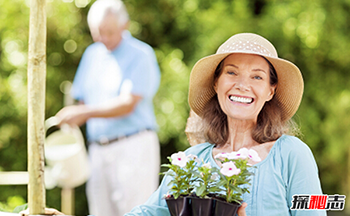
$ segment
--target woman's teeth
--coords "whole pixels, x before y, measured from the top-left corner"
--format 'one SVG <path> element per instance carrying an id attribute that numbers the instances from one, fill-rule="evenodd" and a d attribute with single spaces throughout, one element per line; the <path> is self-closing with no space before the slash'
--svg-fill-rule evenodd
<path id="1" fill-rule="evenodd" d="M 242 97 L 232 96 L 232 94 L 229 98 L 231 101 L 236 102 L 249 104 L 252 103 L 253 99 L 251 98 Z"/>

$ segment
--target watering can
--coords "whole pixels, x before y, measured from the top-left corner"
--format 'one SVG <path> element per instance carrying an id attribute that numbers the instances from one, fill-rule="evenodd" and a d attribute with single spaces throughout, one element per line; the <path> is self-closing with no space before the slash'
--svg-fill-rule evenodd
<path id="1" fill-rule="evenodd" d="M 47 189 L 51 189 L 57 186 L 64 188 L 75 188 L 85 183 L 89 177 L 90 171 L 88 162 L 88 158 L 83 136 L 78 126 L 74 126 L 65 124 L 58 127 L 59 121 L 57 117 L 51 117 L 45 121 L 46 132 L 45 145 L 45 157 L 46 161 L 45 174 L 45 183 Z"/>

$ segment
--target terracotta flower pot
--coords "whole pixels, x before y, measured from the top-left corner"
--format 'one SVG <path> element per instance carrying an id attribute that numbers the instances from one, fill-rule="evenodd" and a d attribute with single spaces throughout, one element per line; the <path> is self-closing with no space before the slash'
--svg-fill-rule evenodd
<path id="1" fill-rule="evenodd" d="M 170 214 L 172 215 L 170 216 L 192 216 L 191 202 L 191 198 L 187 197 L 180 197 L 176 199 L 175 199 L 172 197 L 168 198 L 166 198 L 166 200 Z"/>
<path id="2" fill-rule="evenodd" d="M 224 216 L 222 215 L 229 216 L 236 216 L 238 209 L 241 205 L 237 203 L 229 203 L 225 201 L 220 200 L 216 200 L 214 212 L 214 216 Z"/>
<path id="3" fill-rule="evenodd" d="M 195 197 L 191 198 L 191 200 L 192 216 L 212 216 L 215 202 L 216 201 L 210 198 L 211 199 L 198 198 Z"/>

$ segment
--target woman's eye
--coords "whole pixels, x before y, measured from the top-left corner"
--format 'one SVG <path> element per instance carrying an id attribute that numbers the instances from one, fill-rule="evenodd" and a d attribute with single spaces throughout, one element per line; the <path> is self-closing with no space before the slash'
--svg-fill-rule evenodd
<path id="1" fill-rule="evenodd" d="M 236 75 L 236 73 L 232 71 L 228 71 L 227 73 L 231 75 Z"/>
<path id="2" fill-rule="evenodd" d="M 254 79 L 261 80 L 263 78 L 260 76 L 254 76 Z"/>

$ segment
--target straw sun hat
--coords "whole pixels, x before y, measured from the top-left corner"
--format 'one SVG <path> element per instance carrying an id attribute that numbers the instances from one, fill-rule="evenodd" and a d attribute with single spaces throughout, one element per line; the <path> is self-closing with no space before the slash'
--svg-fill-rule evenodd
<path id="1" fill-rule="evenodd" d="M 288 120 L 293 116 L 297 110 L 300 104 L 304 88 L 303 79 L 300 71 L 296 65 L 286 60 L 279 58 L 276 50 L 270 42 L 264 38 L 258 35 L 250 33 L 241 33 L 233 36 L 220 46 L 216 53 L 216 54 L 205 57 L 198 61 L 193 68 L 190 76 L 189 95 L 189 105 L 195 113 L 202 117 L 202 113 L 204 108 L 209 101 L 216 93 L 213 87 L 214 77 L 214 72 L 218 65 L 224 58 L 233 53 L 237 53 L 256 54 L 265 57 L 272 64 L 276 71 L 278 79 L 278 82 L 274 97 L 278 100 L 279 104 L 282 109 L 282 120 Z"/>

